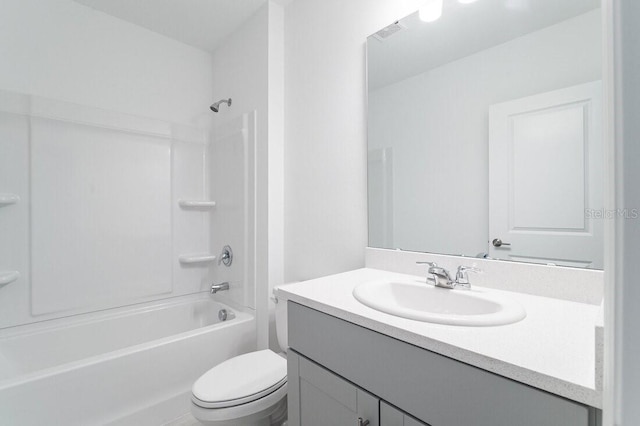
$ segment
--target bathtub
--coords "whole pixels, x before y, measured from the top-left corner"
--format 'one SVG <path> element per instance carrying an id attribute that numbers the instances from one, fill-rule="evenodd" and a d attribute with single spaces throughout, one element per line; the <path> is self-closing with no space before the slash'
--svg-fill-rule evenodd
<path id="1" fill-rule="evenodd" d="M 235 310 L 214 301 L 207 294 L 131 308 L 124 308 L 7 329 L 0 331 L 0 425 L 48 425 L 122 425 L 162 425 L 189 411 L 190 390 L 193 382 L 207 370 L 226 359 L 256 349 L 255 319 L 252 314 Z M 228 314 L 226 322 L 218 319 L 219 311 L 224 309 Z"/>

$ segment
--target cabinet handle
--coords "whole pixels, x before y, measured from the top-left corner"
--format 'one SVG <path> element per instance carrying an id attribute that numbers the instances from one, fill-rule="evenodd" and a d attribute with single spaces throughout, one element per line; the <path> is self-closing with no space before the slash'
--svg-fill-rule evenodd
<path id="1" fill-rule="evenodd" d="M 358 426 L 368 426 L 370 424 L 369 420 L 363 420 L 362 416 L 361 418 L 360 416 L 358 419 Z"/>

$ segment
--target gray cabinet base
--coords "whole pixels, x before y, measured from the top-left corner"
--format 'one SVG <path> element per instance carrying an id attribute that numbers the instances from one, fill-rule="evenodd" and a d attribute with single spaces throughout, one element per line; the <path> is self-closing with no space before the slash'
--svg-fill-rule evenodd
<path id="1" fill-rule="evenodd" d="M 291 348 L 414 417 L 433 426 L 592 426 L 597 424 L 597 410 L 505 378 L 378 333 L 295 303 L 289 302 L 288 335 Z M 299 403 L 299 395 L 291 395 L 290 406 Z"/>

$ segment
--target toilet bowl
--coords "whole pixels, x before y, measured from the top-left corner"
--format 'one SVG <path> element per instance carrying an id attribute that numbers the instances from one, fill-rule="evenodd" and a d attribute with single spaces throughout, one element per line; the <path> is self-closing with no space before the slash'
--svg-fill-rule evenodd
<path id="1" fill-rule="evenodd" d="M 225 361 L 209 370 L 194 383 L 192 390 L 191 414 L 202 424 L 213 426 L 280 426 L 286 423 L 287 415 L 287 371 L 286 356 L 267 349 L 240 355 Z M 286 300 L 276 300 L 276 326 L 278 341 L 284 352 L 287 348 L 286 328 L 287 314 Z"/>

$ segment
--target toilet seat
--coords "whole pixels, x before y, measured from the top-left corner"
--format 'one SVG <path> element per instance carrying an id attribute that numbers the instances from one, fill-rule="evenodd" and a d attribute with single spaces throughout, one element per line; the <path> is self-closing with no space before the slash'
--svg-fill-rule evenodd
<path id="1" fill-rule="evenodd" d="M 280 394 L 279 390 L 286 386 L 287 378 L 287 370 L 286 359 L 270 350 L 263 350 L 238 356 L 223 362 L 210 370 L 197 380 L 192 389 L 192 400 L 195 405 L 207 409 L 220 409 L 234 407 L 250 403 L 267 397 L 272 394 Z"/>
<path id="2" fill-rule="evenodd" d="M 203 408 L 214 409 L 228 408 L 246 404 L 265 398 L 270 395 L 273 394 L 281 388 L 286 387 L 287 379 L 285 378 L 273 386 L 260 392 L 241 398 L 231 400 L 219 401 L 214 402 L 201 400 L 193 395 L 192 400 L 195 404 Z"/>
<path id="3" fill-rule="evenodd" d="M 197 420 L 206 425 L 225 426 L 241 426 L 254 425 L 256 421 L 269 418 L 274 415 L 280 417 L 283 413 L 286 417 L 287 389 L 287 382 L 285 384 L 272 393 L 262 398 L 249 403 L 225 408 L 214 409 L 201 407 L 192 400 L 191 409 L 191 413 Z"/>

